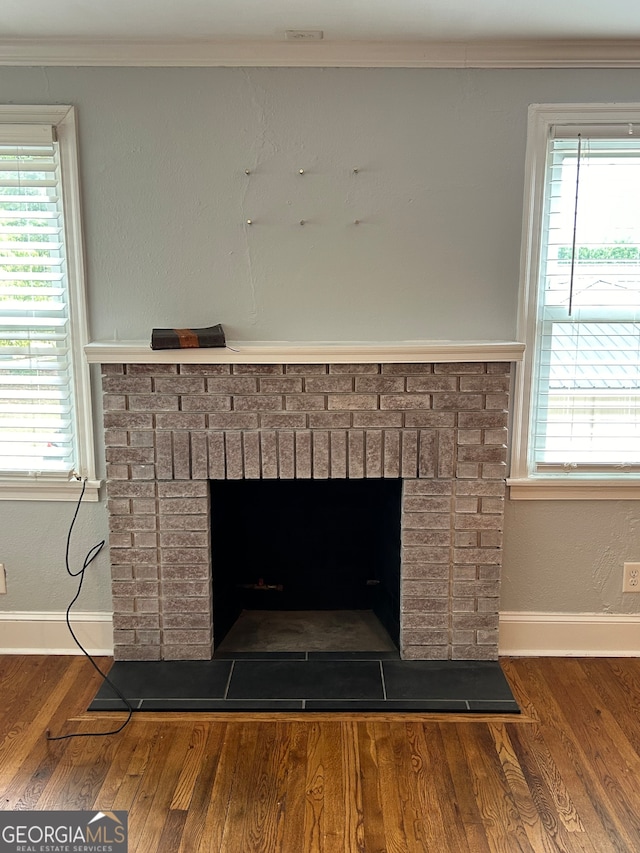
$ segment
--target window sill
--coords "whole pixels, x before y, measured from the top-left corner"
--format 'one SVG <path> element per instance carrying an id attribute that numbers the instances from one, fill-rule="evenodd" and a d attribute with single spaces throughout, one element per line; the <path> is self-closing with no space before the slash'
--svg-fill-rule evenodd
<path id="1" fill-rule="evenodd" d="M 510 500 L 640 500 L 640 477 L 635 476 L 628 479 L 617 478 L 601 479 L 553 478 L 507 479 Z"/>
<path id="2" fill-rule="evenodd" d="M 77 502 L 81 492 L 82 483 L 76 480 L 68 481 L 64 479 L 39 479 L 24 477 L 18 478 L 0 477 L 0 500 L 23 501 L 70 501 Z M 87 480 L 83 501 L 97 502 L 101 499 L 99 494 L 102 481 L 98 480 Z"/>

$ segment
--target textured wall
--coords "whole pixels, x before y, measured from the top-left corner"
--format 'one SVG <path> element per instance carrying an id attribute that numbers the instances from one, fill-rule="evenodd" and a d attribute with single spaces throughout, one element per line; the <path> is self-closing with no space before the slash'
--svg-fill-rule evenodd
<path id="1" fill-rule="evenodd" d="M 19 611 L 64 611 L 78 589 L 78 579 L 69 578 L 65 566 L 65 550 L 67 533 L 75 508 L 73 503 L 62 503 L 15 501 L 0 501 L 0 562 L 4 563 L 7 575 L 7 595 L 0 596 L 0 610 Z M 108 536 L 108 528 L 104 504 L 86 503 L 80 509 L 71 544 L 70 559 L 72 570 L 76 572 L 80 570 L 89 549 Z M 75 610 L 98 611 L 110 610 L 110 588 L 108 552 L 106 548 L 87 571 L 81 600 Z"/>
<path id="2" fill-rule="evenodd" d="M 224 324 L 230 338 L 380 340 L 423 338 L 513 338 L 516 326 L 527 106 L 537 102 L 623 102 L 638 99 L 639 70 L 202 69 L 0 68 L 0 98 L 7 103 L 71 103 L 78 108 L 91 330 L 93 338 L 148 338 L 152 326 Z M 634 503 L 540 505 L 528 502 L 507 508 L 504 605 L 511 610 L 627 611 L 639 605 L 621 594 L 616 578 L 624 558 L 640 560 L 640 539 Z M 49 505 L 1 504 L 0 559 L 8 567 L 9 595 L 0 597 L 2 609 L 62 610 L 62 588 L 51 564 L 62 564 L 61 536 L 33 534 L 42 528 L 60 533 L 71 516 L 70 505 Z M 104 534 L 107 513 L 103 505 L 86 509 L 90 543 Z M 85 607 L 111 609 L 107 582 L 100 574 Z M 106 571 L 106 559 L 100 558 L 95 572 Z"/>
<path id="3" fill-rule="evenodd" d="M 92 336 L 97 339 L 149 339 L 152 326 L 190 327 L 222 322 L 231 340 L 310 340 L 513 339 L 515 331 L 527 96 L 521 96 L 508 74 L 489 77 L 463 71 L 433 72 L 367 69 L 63 69 L 1 69 L 3 96 L 36 103 L 42 99 L 77 104 L 83 175 Z"/>
<path id="4" fill-rule="evenodd" d="M 638 562 L 640 553 L 640 501 L 507 501 L 505 512 L 504 566 L 501 609 L 508 611 L 533 611 L 603 613 L 638 613 L 640 606 L 639 595 L 622 595 L 622 566 L 625 561 Z"/>

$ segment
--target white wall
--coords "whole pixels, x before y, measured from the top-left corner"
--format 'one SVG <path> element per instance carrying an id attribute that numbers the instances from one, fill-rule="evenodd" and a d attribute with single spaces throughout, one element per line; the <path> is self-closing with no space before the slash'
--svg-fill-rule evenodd
<path id="1" fill-rule="evenodd" d="M 527 106 L 533 102 L 632 101 L 639 96 L 640 70 L 614 70 L 223 69 L 0 68 L 0 100 L 9 103 L 68 103 L 78 106 L 92 338 L 149 339 L 151 327 L 223 324 L 229 339 L 291 340 L 514 339 L 515 333 Z M 618 573 L 624 559 L 640 560 L 636 503 L 522 503 L 507 506 L 503 608 L 508 610 L 629 612 L 638 605 L 621 597 Z M 4 610 L 60 610 L 67 602 L 68 587 L 62 582 L 65 530 L 73 505 L 1 504 L 0 559 L 8 568 L 9 594 L 0 598 Z M 101 555 L 79 609 L 109 610 L 107 558 Z M 107 513 L 103 504 L 84 508 L 79 538 L 90 546 L 105 535 Z"/>

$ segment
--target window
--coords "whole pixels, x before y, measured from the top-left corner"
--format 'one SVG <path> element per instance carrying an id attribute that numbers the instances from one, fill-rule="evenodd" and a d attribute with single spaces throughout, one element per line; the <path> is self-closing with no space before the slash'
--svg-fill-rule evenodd
<path id="1" fill-rule="evenodd" d="M 524 226 L 520 331 L 528 346 L 518 382 L 511 497 L 640 497 L 640 105 L 600 105 L 577 107 L 561 105 L 536 105 L 530 108 L 527 165 L 528 182 Z M 536 484 L 543 487 L 536 496 L 525 488 Z"/>
<path id="2" fill-rule="evenodd" d="M 82 348 L 87 343 L 74 112 L 71 107 L 0 107 L 0 497 L 12 499 L 76 499 L 77 488 L 69 478 L 75 471 L 96 488 L 90 410 L 89 375 Z"/>

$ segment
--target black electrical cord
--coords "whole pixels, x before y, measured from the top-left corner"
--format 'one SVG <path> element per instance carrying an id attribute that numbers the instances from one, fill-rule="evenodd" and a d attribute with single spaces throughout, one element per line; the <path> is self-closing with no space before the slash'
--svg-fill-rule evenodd
<path id="1" fill-rule="evenodd" d="M 116 729 L 104 732 L 77 732 L 63 735 L 53 736 L 47 730 L 47 740 L 54 741 L 78 737 L 107 736 L 120 733 L 131 720 L 134 710 L 131 704 L 108 676 L 100 668 L 89 652 L 83 647 L 73 630 L 70 619 L 71 609 L 80 596 L 85 575 L 85 571 L 101 552 L 106 540 L 102 540 L 90 549 L 85 558 L 82 568 L 74 573 L 70 567 L 69 556 L 72 534 L 86 488 L 86 477 L 82 482 L 82 488 L 68 532 L 66 545 L 65 560 L 66 571 L 72 577 L 80 577 L 77 592 L 69 604 L 66 611 L 66 623 L 73 640 L 80 650 L 88 659 L 100 675 L 105 683 L 107 683 L 122 701 L 128 711 L 128 715 L 125 721 Z"/>

